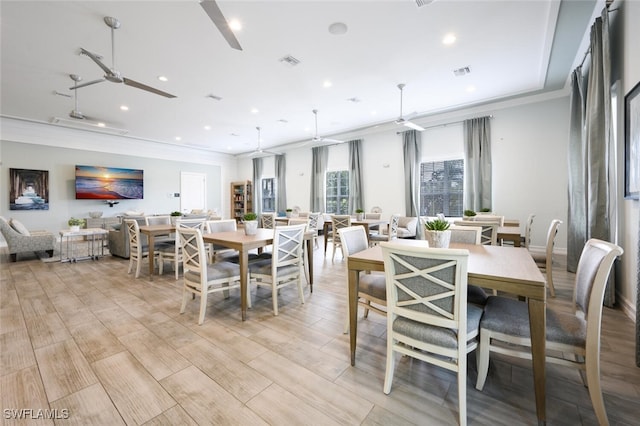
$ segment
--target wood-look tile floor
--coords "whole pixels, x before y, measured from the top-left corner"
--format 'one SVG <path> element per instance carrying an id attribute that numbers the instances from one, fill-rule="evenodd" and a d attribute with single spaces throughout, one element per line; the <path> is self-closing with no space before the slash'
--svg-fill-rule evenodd
<path id="1" fill-rule="evenodd" d="M 17 263 L 9 263 L 7 254 L 0 255 L 0 388 L 3 424 L 52 424 L 46 413 L 59 417 L 54 424 L 103 425 L 128 424 L 169 425 L 206 424 L 253 425 L 257 424 L 430 425 L 457 424 L 457 391 L 455 374 L 410 358 L 400 360 L 390 395 L 382 393 L 385 363 L 386 319 L 373 313 L 365 320 L 360 313 L 356 367 L 349 366 L 349 336 L 342 333 L 346 314 L 346 267 L 338 252 L 335 263 L 324 257 L 322 247 L 315 250 L 315 292 L 305 289 L 306 304 L 300 304 L 293 286 L 282 290 L 279 300 L 280 316 L 273 316 L 269 290 L 252 288 L 253 306 L 246 322 L 241 322 L 238 291 L 225 300 L 221 294 L 210 296 L 204 325 L 197 326 L 198 300 L 190 302 L 186 313 L 180 316 L 181 286 L 170 270 L 150 281 L 146 267 L 138 280 L 127 274 L 128 261 L 113 257 L 75 263 L 43 263 L 35 257 L 21 256 Z M 536 425 L 531 366 L 528 362 L 494 354 L 484 392 L 475 391 L 475 354 L 469 356 L 467 403 L 469 425 Z M 634 366 L 634 323 L 619 310 L 604 308 L 602 342 L 602 385 L 610 422 L 616 425 L 638 425 L 640 421 L 640 369 Z M 547 417 L 549 425 L 597 425 L 588 394 L 576 370 L 547 365 Z M 559 267 L 554 270 L 558 297 L 548 303 L 561 309 L 570 309 L 573 276 Z M 13 419 L 18 412 L 28 419 L 19 421 Z"/>

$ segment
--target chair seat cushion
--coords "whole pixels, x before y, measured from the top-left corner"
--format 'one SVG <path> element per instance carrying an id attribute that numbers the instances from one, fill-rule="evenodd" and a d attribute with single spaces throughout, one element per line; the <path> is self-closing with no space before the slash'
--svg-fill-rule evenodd
<path id="1" fill-rule="evenodd" d="M 238 265 L 234 263 L 223 261 L 207 264 L 207 279 L 210 281 L 236 277 L 239 279 L 240 274 L 240 270 Z M 185 279 L 189 281 L 200 281 L 200 273 L 193 271 L 187 271 L 185 274 Z"/>
<path id="2" fill-rule="evenodd" d="M 398 317 L 393 324 L 393 331 L 405 336 L 421 341 L 433 344 L 438 346 L 455 349 L 457 346 L 457 335 L 453 330 L 426 324 L 402 317 Z M 467 335 L 476 335 L 484 309 L 472 304 L 467 304 Z"/>
<path id="3" fill-rule="evenodd" d="M 262 275 L 272 275 L 272 261 L 267 259 L 263 259 L 249 264 L 249 268 L 251 275 L 255 274 Z M 299 265 L 288 265 L 277 268 L 277 276 L 283 276 L 293 274 L 299 272 Z"/>
<path id="4" fill-rule="evenodd" d="M 359 292 L 364 293 L 378 299 L 382 300 L 386 300 L 386 279 L 384 275 L 378 274 L 361 274 L 359 280 Z"/>
<path id="5" fill-rule="evenodd" d="M 480 328 L 513 336 L 530 338 L 528 307 L 527 303 L 516 300 L 498 296 L 490 296 L 487 301 Z M 586 339 L 586 321 L 572 314 L 546 309 L 546 340 L 550 342 L 566 344 L 578 347 L 585 347 Z"/>
<path id="6" fill-rule="evenodd" d="M 488 296 L 484 290 L 481 287 L 473 285 L 468 285 L 467 302 L 477 305 L 484 306 L 488 300 Z"/>

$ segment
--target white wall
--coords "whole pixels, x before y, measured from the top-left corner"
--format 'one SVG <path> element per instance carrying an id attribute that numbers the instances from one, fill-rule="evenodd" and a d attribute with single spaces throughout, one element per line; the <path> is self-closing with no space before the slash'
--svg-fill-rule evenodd
<path id="1" fill-rule="evenodd" d="M 567 152 L 569 108 L 568 97 L 557 92 L 553 98 L 532 97 L 528 103 L 497 103 L 480 111 L 468 111 L 457 116 L 445 115 L 431 118 L 432 122 L 455 123 L 429 128 L 421 134 L 423 161 L 462 158 L 463 154 L 461 115 L 473 116 L 492 115 L 493 210 L 510 218 L 519 219 L 523 227 L 529 213 L 536 213 L 532 236 L 533 244 L 539 246 L 545 245 L 548 226 L 552 219 L 561 219 L 566 225 L 567 199 Z M 372 129 L 339 137 L 347 141 L 361 136 L 363 143 L 364 208 L 367 212 L 374 206 L 382 207 L 383 214 L 405 213 L 404 181 L 402 139 L 397 126 L 391 126 L 380 130 Z M 304 210 L 309 210 L 310 192 L 311 147 L 307 146 L 286 151 L 287 173 L 287 198 L 289 206 L 298 205 Z M 329 146 L 328 171 L 348 169 L 348 144 Z M 241 179 L 252 179 L 252 159 L 240 159 L 237 166 Z M 263 160 L 263 177 L 273 177 L 273 160 L 268 157 Z M 566 250 L 566 227 L 560 229 L 557 244 L 558 251 Z M 428 122 L 420 123 L 429 127 Z"/>

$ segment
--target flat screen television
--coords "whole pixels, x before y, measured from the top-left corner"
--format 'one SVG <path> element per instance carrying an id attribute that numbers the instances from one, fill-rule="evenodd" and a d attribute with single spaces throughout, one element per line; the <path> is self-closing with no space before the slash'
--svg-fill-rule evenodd
<path id="1" fill-rule="evenodd" d="M 143 199 L 144 190 L 143 171 L 144 170 L 95 166 L 75 165 L 75 189 L 76 199 L 96 199 L 107 200 L 130 199 Z"/>

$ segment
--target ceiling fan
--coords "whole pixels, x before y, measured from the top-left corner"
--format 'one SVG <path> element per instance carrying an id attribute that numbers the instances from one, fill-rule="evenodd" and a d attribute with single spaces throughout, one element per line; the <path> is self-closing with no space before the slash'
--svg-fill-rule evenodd
<path id="1" fill-rule="evenodd" d="M 99 121 L 99 120 L 87 116 L 78 110 L 77 89 L 74 92 L 74 109 L 69 113 L 69 117 L 80 120 L 88 119 L 87 120 Z M 69 77 L 74 81 L 74 85 L 73 89 L 77 88 L 78 82 L 82 81 L 82 77 L 78 75 L 74 74 L 70 74 Z"/>
<path id="2" fill-rule="evenodd" d="M 315 135 L 311 140 L 314 144 L 318 145 L 327 144 L 333 144 L 344 143 L 344 141 L 342 140 L 327 138 L 320 137 L 318 134 L 318 118 L 317 116 L 318 110 L 314 109 L 312 111 L 315 117 Z"/>
<path id="3" fill-rule="evenodd" d="M 412 122 L 407 119 L 403 118 L 402 109 L 403 89 L 405 86 L 405 84 L 398 84 L 397 86 L 400 91 L 400 114 L 399 118 L 395 121 L 396 124 L 403 125 L 405 126 L 421 132 L 425 130 L 423 127 L 416 124 Z"/>
<path id="4" fill-rule="evenodd" d="M 199 3 L 216 26 L 229 45 L 236 50 L 243 50 L 226 20 L 215 0 L 203 0 Z"/>
<path id="5" fill-rule="evenodd" d="M 256 129 L 258 133 L 258 142 L 256 150 L 255 150 L 247 155 L 249 157 L 256 157 L 270 155 L 280 155 L 280 153 L 264 150 L 261 147 L 261 128 L 258 126 Z"/>
<path id="6" fill-rule="evenodd" d="M 101 61 L 102 57 L 83 48 L 80 48 L 80 52 L 94 61 L 105 73 L 103 78 L 87 82 L 79 85 L 75 85 L 70 89 L 74 90 L 94 84 L 102 82 L 106 80 L 115 83 L 120 83 L 169 98 L 175 98 L 176 96 L 152 87 L 123 76 L 121 74 L 115 67 L 115 53 L 114 30 L 119 28 L 121 24 L 118 19 L 111 17 L 104 17 L 105 24 L 111 28 L 112 60 L 112 68 L 108 67 Z"/>

